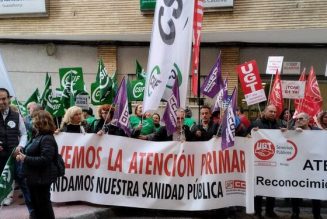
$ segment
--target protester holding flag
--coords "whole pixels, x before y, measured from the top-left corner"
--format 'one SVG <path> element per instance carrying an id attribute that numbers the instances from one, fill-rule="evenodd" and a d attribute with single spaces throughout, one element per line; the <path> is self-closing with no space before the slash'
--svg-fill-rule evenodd
<path id="1" fill-rule="evenodd" d="M 134 111 L 135 115 L 130 116 L 129 120 L 130 122 L 131 128 L 133 129 L 132 134 L 132 136 L 136 137 L 140 135 L 147 135 L 155 132 L 155 130 L 152 118 L 147 118 L 143 115 L 142 108 L 142 104 L 138 104 L 135 109 Z"/>
<path id="2" fill-rule="evenodd" d="M 25 146 L 27 141 L 27 134 L 23 119 L 18 113 L 14 111 L 9 107 L 10 99 L 10 95 L 7 89 L 3 88 L 0 88 L 0 172 L 2 173 L 7 161 L 11 155 L 14 149 L 14 155 L 18 154 Z M 15 179 L 18 183 L 23 193 L 26 205 L 31 215 L 33 211 L 33 208 L 31 204 L 31 200 L 30 195 L 22 174 L 22 165 L 18 162 L 14 162 L 15 170 Z M 14 199 L 11 196 L 14 194 L 9 195 L 5 200 L 0 200 L 2 202 L 6 205 L 10 205 Z"/>
<path id="3" fill-rule="evenodd" d="M 93 133 L 97 133 L 99 135 L 107 134 L 114 135 L 122 136 L 126 136 L 125 131 L 115 125 L 112 120 L 114 113 L 115 110 L 113 106 L 112 108 L 112 105 L 106 104 L 99 107 L 98 112 L 99 119 L 94 121 L 94 123 L 92 125 L 92 131 Z"/>
<path id="4" fill-rule="evenodd" d="M 62 122 L 60 128 L 57 132 L 59 131 L 63 132 L 76 133 L 85 133 L 89 130 L 88 129 L 86 122 L 84 120 L 83 113 L 81 108 L 77 106 L 73 106 L 69 108 L 68 108 L 62 120 Z"/>
<path id="5" fill-rule="evenodd" d="M 32 204 L 35 215 L 34 219 L 53 219 L 55 218 L 50 198 L 50 191 L 51 185 L 57 178 L 58 171 L 54 161 L 58 153 L 58 147 L 55 139 L 53 135 L 56 127 L 51 114 L 43 110 L 40 110 L 33 113 L 32 117 L 33 121 L 33 127 L 36 131 L 36 133 L 32 140 L 26 145 L 24 153 L 20 152 L 16 157 L 16 160 L 23 162 L 24 168 L 24 173 L 31 196 Z"/>
<path id="6" fill-rule="evenodd" d="M 277 110 L 276 106 L 272 105 L 268 105 L 265 109 L 262 116 L 253 122 L 251 124 L 249 131 L 253 130 L 255 131 L 259 129 L 279 129 L 283 127 L 279 120 L 278 120 L 276 116 Z M 271 197 L 267 197 L 266 200 L 266 216 L 269 217 L 278 217 L 276 213 L 274 211 L 275 202 L 275 198 Z M 256 217 L 260 219 L 263 218 L 262 213 L 262 196 L 255 196 L 255 204 L 254 202 L 255 213 Z"/>
<path id="7" fill-rule="evenodd" d="M 139 138 L 144 140 L 159 141 L 193 141 L 193 137 L 189 127 L 186 125 L 184 125 L 185 113 L 183 109 L 178 109 L 176 113 L 176 130 L 171 134 L 167 131 L 167 127 L 166 126 L 162 126 L 157 132 L 145 136 L 141 135 L 140 136 Z"/>

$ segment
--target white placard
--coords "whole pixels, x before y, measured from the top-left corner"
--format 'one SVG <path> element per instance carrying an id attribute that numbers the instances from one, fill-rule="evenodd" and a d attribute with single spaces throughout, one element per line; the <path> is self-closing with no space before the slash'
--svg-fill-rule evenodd
<path id="1" fill-rule="evenodd" d="M 0 15 L 6 15 L 25 14 L 31 14 L 36 13 L 34 14 L 46 13 L 46 0 L 0 0 Z"/>
<path id="2" fill-rule="evenodd" d="M 266 74 L 276 74 L 276 73 L 277 68 L 280 73 L 281 73 L 283 61 L 283 58 L 285 57 L 281 56 L 269 56 L 268 59 L 267 67 L 266 72 Z"/>
<path id="3" fill-rule="evenodd" d="M 300 99 L 304 98 L 305 85 L 305 81 L 290 81 L 282 80 L 282 92 L 283 98 L 288 99 Z"/>
<path id="4" fill-rule="evenodd" d="M 88 95 L 80 94 L 76 96 L 76 98 L 75 105 L 78 106 L 83 109 L 89 109 L 88 99 Z"/>
<path id="5" fill-rule="evenodd" d="M 301 62 L 284 62 L 283 65 L 283 74 L 298 74 L 296 75 L 300 74 L 301 64 Z"/>

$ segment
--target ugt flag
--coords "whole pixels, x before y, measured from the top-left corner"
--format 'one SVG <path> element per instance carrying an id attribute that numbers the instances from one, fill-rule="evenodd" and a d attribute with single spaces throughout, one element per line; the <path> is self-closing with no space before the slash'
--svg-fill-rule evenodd
<path id="1" fill-rule="evenodd" d="M 128 99 L 127 96 L 127 87 L 125 77 L 124 77 L 122 81 L 118 90 L 117 96 L 115 98 L 114 102 L 115 110 L 113 118 L 114 121 L 117 121 L 117 126 L 124 130 L 127 135 L 130 136 L 129 121 Z"/>
<path id="2" fill-rule="evenodd" d="M 8 195 L 11 191 L 14 178 L 14 157 L 12 156 L 10 156 L 7 161 L 5 166 L 0 177 L 0 206 L 3 201 Z"/>
<path id="3" fill-rule="evenodd" d="M 16 97 L 16 95 L 12 84 L 8 75 L 8 73 L 5 67 L 1 54 L 0 55 L 0 88 L 6 88 L 9 92 L 10 96 L 12 96 Z"/>
<path id="4" fill-rule="evenodd" d="M 313 117 L 319 113 L 322 109 L 323 100 L 320 91 L 318 83 L 316 77 L 313 67 L 311 67 L 307 80 L 306 84 L 305 95 L 302 105 L 302 112 L 308 113 L 307 114 L 311 117 Z"/>
<path id="5" fill-rule="evenodd" d="M 222 76 L 221 67 L 221 53 L 220 53 L 217 59 L 215 64 L 210 71 L 210 72 L 206 77 L 204 82 L 201 87 L 201 93 L 211 98 L 215 98 L 214 97 L 223 86 Z"/>
<path id="6" fill-rule="evenodd" d="M 181 107 L 185 106 L 188 82 L 192 41 L 193 18 L 194 10 L 194 0 L 184 0 L 174 1 L 158 0 L 156 4 L 151 43 L 148 62 L 146 83 L 144 95 L 143 108 L 144 112 L 157 109 L 165 92 L 165 98 L 169 98 L 176 78 L 178 77 L 181 100 Z"/>
<path id="7" fill-rule="evenodd" d="M 275 75 L 275 79 L 273 85 L 273 86 L 270 92 L 268 102 L 276 107 L 277 110 L 276 115 L 278 117 L 279 117 L 283 110 L 283 101 L 282 88 L 281 83 L 280 74 L 277 69 L 276 71 L 277 71 Z"/>
<path id="8" fill-rule="evenodd" d="M 234 146 L 235 139 L 236 123 L 236 88 L 234 88 L 233 94 L 232 94 L 230 103 L 225 111 L 222 123 L 222 150 Z"/>
<path id="9" fill-rule="evenodd" d="M 168 135 L 169 135 L 173 134 L 176 130 L 177 124 L 177 111 L 180 107 L 179 91 L 178 86 L 178 80 L 177 77 L 173 87 L 173 91 L 171 95 L 168 99 L 167 101 L 167 105 L 165 111 L 163 115 L 162 121 L 164 121 L 165 122 Z"/>

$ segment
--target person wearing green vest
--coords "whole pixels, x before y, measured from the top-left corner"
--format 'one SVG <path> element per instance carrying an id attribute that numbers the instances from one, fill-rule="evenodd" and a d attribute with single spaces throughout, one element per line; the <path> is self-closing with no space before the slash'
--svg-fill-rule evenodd
<path id="1" fill-rule="evenodd" d="M 156 131 L 155 130 L 154 124 L 152 118 L 145 118 L 143 115 L 142 109 L 142 105 L 140 104 L 136 106 L 135 111 L 134 110 L 135 115 L 130 116 L 129 120 L 130 122 L 131 128 L 133 129 L 132 134 L 132 136 L 137 138 L 140 135 L 147 135 L 152 133 Z"/>
<path id="2" fill-rule="evenodd" d="M 82 110 L 83 112 L 84 117 L 86 122 L 90 127 L 96 119 L 93 114 L 93 111 L 91 107 L 87 108 L 89 109 L 84 109 Z"/>
<path id="3" fill-rule="evenodd" d="M 196 126 L 196 122 L 195 120 L 192 116 L 192 112 L 190 108 L 187 106 L 185 110 L 184 109 L 185 113 L 184 125 L 188 126 L 191 129 L 195 124 Z"/>

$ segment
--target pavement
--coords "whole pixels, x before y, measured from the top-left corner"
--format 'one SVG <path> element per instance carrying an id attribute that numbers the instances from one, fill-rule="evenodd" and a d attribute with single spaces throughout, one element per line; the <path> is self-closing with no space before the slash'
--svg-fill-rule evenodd
<path id="1" fill-rule="evenodd" d="M 56 219 L 96 219 L 119 218 L 197 218 L 213 218 L 217 219 L 226 217 L 222 216 L 221 210 L 201 211 L 192 212 L 188 211 L 179 211 L 157 210 L 122 207 L 108 206 L 103 206 L 95 205 L 84 202 L 72 202 L 70 203 L 53 203 L 54 212 L 55 212 Z M 0 208 L 0 219 L 28 219 L 28 212 L 23 200 L 16 195 L 14 198 L 14 204 Z M 275 211 L 280 217 L 280 219 L 289 219 L 291 215 L 290 201 L 286 201 L 283 199 L 279 199 L 276 203 Z M 312 219 L 311 208 L 311 201 L 307 200 L 302 202 L 301 215 L 301 219 Z M 234 213 L 226 218 L 235 219 L 251 219 L 255 217 L 252 215 L 247 215 L 244 211 L 244 209 L 239 207 L 234 209 Z M 325 200 L 322 204 L 322 217 L 327 219 L 327 203 Z"/>

